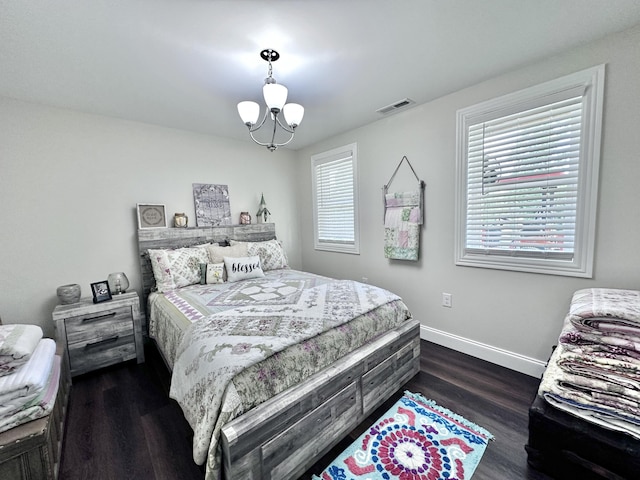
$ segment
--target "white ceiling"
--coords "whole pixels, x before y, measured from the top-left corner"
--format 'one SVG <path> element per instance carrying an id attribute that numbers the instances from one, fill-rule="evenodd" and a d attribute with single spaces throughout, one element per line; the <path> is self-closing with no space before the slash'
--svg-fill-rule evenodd
<path id="1" fill-rule="evenodd" d="M 0 95 L 72 109 L 238 139 L 249 139 L 235 106 L 241 100 L 261 101 L 261 89 L 268 65 L 258 55 L 263 48 L 275 48 L 282 58 L 273 64 L 273 77 L 289 88 L 289 100 L 305 105 L 305 117 L 291 146 L 298 149 L 335 134 L 382 118 L 375 110 L 407 97 L 421 104 L 502 73 L 640 23 L 640 0 L 274 0 L 270 1 L 116 0 L 0 0 Z"/>

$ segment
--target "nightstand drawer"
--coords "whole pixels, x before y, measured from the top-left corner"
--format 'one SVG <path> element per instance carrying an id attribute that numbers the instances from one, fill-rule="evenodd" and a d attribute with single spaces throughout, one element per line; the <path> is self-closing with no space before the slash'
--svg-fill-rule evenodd
<path id="1" fill-rule="evenodd" d="M 130 307 L 120 307 L 89 314 L 66 318 L 65 322 L 67 341 L 69 349 L 73 349 L 76 344 L 82 344 L 81 349 L 86 344 L 94 343 L 98 341 L 119 336 L 119 337 L 133 335 L 133 321 Z"/>
<path id="2" fill-rule="evenodd" d="M 81 343 L 69 344 L 68 349 L 71 371 L 75 375 L 124 361 L 136 358 L 136 350 L 135 339 L 133 329 L 126 335 L 116 334 L 99 339 Z"/>

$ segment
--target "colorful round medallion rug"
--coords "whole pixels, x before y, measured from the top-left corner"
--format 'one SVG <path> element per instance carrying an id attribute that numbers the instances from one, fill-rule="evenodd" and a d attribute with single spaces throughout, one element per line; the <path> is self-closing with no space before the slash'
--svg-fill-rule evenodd
<path id="1" fill-rule="evenodd" d="M 371 427 L 318 476 L 314 476 L 314 480 L 354 480 L 361 479 L 374 480 L 378 479 L 391 480 L 468 480 L 476 469 L 489 440 L 494 437 L 483 428 L 417 394 L 405 392 L 404 396 Z"/>

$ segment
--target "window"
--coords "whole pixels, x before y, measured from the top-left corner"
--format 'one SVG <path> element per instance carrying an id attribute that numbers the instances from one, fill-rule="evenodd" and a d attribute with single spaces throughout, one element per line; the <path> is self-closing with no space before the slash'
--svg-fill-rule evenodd
<path id="1" fill-rule="evenodd" d="M 355 143 L 323 153 L 312 156 L 312 184 L 313 192 L 315 249 L 355 254 L 359 254 L 358 211 L 357 192 L 357 146 Z"/>
<path id="2" fill-rule="evenodd" d="M 592 277 L 604 75 L 604 64 L 572 75 L 458 111 L 457 120 L 456 264 L 461 265 L 583 277 Z"/>

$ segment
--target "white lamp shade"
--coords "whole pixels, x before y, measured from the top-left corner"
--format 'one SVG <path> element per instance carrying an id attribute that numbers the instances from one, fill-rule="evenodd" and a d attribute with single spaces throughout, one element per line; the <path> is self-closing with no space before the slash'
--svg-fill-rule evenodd
<path id="1" fill-rule="evenodd" d="M 289 103 L 284 106 L 283 111 L 287 124 L 292 127 L 297 127 L 301 122 L 303 118 L 304 114 L 304 107 L 298 104 L 294 103 Z"/>
<path id="2" fill-rule="evenodd" d="M 265 101 L 267 105 L 270 110 L 274 109 L 282 110 L 286 102 L 288 92 L 287 88 L 283 85 L 272 83 L 263 85 L 263 93 Z"/>
<path id="3" fill-rule="evenodd" d="M 241 101 L 237 106 L 238 112 L 243 122 L 243 123 L 253 125 L 257 123 L 259 115 L 260 108 L 258 103 L 251 101 Z"/>

